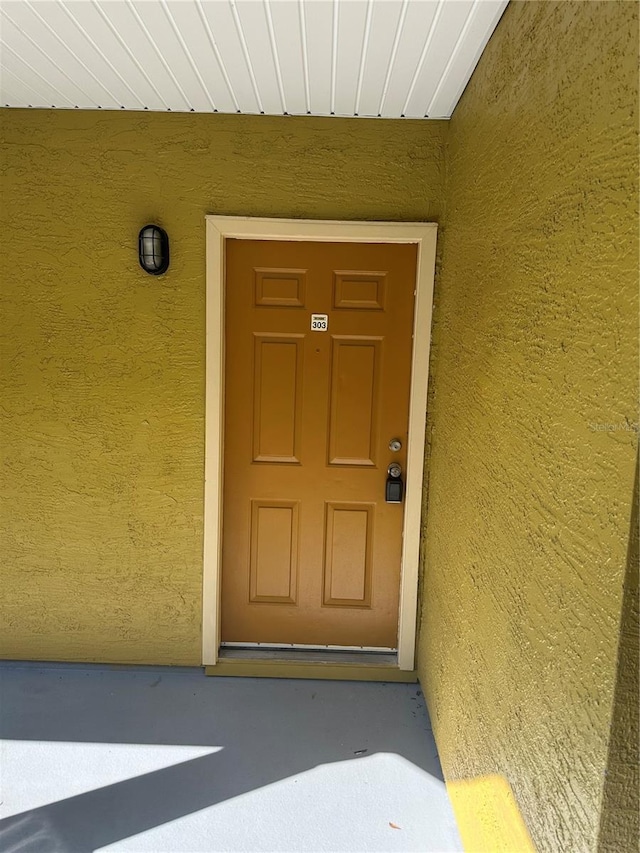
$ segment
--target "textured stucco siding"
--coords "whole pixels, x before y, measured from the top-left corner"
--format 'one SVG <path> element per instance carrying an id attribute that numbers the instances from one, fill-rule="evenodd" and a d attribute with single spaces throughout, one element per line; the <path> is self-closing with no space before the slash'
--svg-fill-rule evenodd
<path id="1" fill-rule="evenodd" d="M 624 587 L 614 704 L 599 835 L 598 853 L 619 853 L 623 850 L 637 851 L 640 840 L 640 659 L 640 624 L 639 577 L 640 567 L 638 469 L 636 476 L 629 548 Z"/>
<path id="2" fill-rule="evenodd" d="M 637 156 L 637 4 L 630 2 L 511 2 L 493 36 L 451 121 L 441 269 L 435 324 L 428 436 L 429 454 L 419 666 L 446 778 L 450 783 L 499 780 L 511 791 L 538 850 L 582 853 L 596 849 L 614 689 L 623 579 L 628 545 L 637 435 L 638 325 Z M 622 838 L 618 850 L 626 850 L 630 837 Z M 469 805 L 461 796 L 459 818 Z"/>
<path id="3" fill-rule="evenodd" d="M 204 214 L 438 221 L 442 206 L 447 123 L 159 114 L 2 110 L 2 331 L 3 487 L 4 491 L 0 655 L 10 658 L 197 664 L 201 661 L 201 602 L 203 526 L 205 287 Z M 137 263 L 137 230 L 149 220 L 163 225 L 171 236 L 170 272 L 158 279 L 143 274 Z"/>

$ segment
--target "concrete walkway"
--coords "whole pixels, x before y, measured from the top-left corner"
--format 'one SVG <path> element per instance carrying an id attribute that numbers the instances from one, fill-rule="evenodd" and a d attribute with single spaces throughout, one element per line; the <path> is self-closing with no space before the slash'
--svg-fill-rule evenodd
<path id="1" fill-rule="evenodd" d="M 421 691 L 417 685 L 291 680 L 206 678 L 200 669 L 6 663 L 0 665 L 0 713 L 1 761 L 0 850 L 10 853 L 87 853 L 91 851 L 297 851 L 458 851 L 462 849 L 445 787 Z"/>

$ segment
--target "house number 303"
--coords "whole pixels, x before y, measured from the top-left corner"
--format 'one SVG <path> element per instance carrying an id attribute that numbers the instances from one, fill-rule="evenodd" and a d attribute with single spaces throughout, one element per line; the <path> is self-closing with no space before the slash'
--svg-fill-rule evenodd
<path id="1" fill-rule="evenodd" d="M 326 332 L 328 329 L 328 314 L 311 314 L 311 331 Z"/>

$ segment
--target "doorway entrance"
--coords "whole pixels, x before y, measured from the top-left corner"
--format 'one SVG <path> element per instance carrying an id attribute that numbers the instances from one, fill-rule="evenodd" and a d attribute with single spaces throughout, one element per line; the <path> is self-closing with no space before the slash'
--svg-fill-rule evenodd
<path id="1" fill-rule="evenodd" d="M 206 481 L 203 663 L 216 664 L 220 645 L 367 649 L 394 653 L 398 668 L 413 669 L 419 534 L 429 341 L 436 228 L 429 224 L 298 222 L 207 217 L 208 238 L 207 361 L 207 474 Z"/>

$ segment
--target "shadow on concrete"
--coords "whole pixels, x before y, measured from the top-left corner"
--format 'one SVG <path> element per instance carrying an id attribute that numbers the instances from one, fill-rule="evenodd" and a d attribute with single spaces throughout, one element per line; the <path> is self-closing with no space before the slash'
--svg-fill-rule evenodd
<path id="1" fill-rule="evenodd" d="M 0 735 L 1 739 L 122 744 L 192 745 L 217 747 L 219 751 L 26 811 L 0 821 L 0 849 L 9 853 L 66 853 L 91 851 L 317 766 L 382 753 L 398 754 L 440 781 L 442 773 L 419 686 L 344 682 L 205 678 L 199 670 L 155 668 L 132 670 L 128 668 L 16 664 L 0 667 L 3 678 Z"/>

